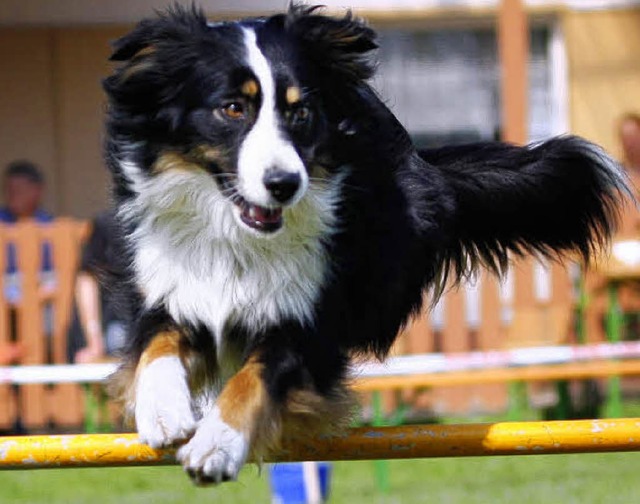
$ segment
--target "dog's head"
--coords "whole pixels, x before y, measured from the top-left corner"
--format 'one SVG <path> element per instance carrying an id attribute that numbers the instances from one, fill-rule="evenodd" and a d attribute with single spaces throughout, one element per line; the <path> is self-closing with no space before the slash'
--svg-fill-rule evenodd
<path id="1" fill-rule="evenodd" d="M 354 89 L 372 74 L 372 66 L 366 55 L 375 47 L 373 30 L 351 17 L 333 18 L 317 14 L 316 9 L 293 5 L 287 14 L 238 22 L 209 23 L 201 11 L 175 8 L 154 19 L 142 21 L 133 31 L 116 42 L 112 60 L 123 62 L 103 83 L 109 98 L 109 140 L 118 150 L 110 156 L 117 158 L 122 183 L 143 185 L 170 172 L 182 174 L 174 180 L 189 178 L 216 188 L 219 204 L 228 205 L 239 227 L 259 235 L 271 234 L 285 226 L 288 209 L 294 208 L 317 185 L 323 185 L 341 162 L 335 143 L 336 136 L 349 135 L 348 111 L 343 110 L 345 99 L 339 98 L 349 89 Z"/>

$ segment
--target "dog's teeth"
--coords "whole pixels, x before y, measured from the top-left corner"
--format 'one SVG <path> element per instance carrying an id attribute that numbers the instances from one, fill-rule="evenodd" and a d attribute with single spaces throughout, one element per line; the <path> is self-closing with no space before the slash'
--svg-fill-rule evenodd
<path id="1" fill-rule="evenodd" d="M 250 218 L 255 220 L 257 217 L 256 212 L 257 214 L 256 208 L 255 206 L 251 206 L 249 210 L 249 216 Z"/>

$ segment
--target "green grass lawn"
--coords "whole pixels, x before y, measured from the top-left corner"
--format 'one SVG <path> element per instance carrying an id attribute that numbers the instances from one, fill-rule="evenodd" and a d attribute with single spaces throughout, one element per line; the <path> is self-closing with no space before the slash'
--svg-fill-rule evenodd
<path id="1" fill-rule="evenodd" d="M 493 503 L 632 504 L 640 502 L 640 453 L 606 454 L 473 458 L 389 461 L 391 491 L 385 496 L 376 489 L 372 462 L 346 462 L 334 464 L 331 504 L 404 504 L 423 503 L 456 504 Z M 84 503 L 101 504 L 209 502 L 243 504 L 270 503 L 267 470 L 260 475 L 255 467 L 246 468 L 237 483 L 223 485 L 218 488 L 194 488 L 179 467 L 17 471 L 0 473 L 0 503 L 67 504 Z"/>

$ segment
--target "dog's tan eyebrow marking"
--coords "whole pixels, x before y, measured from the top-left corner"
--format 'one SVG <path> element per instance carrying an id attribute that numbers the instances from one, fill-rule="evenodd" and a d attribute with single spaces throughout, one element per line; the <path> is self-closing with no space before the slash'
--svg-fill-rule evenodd
<path id="1" fill-rule="evenodd" d="M 291 86 L 286 89 L 285 97 L 287 104 L 292 105 L 300 101 L 301 99 L 302 93 L 300 88 L 296 86 Z"/>
<path id="2" fill-rule="evenodd" d="M 245 81 L 241 87 L 241 92 L 246 96 L 253 98 L 258 94 L 259 89 L 259 85 L 257 81 L 253 79 L 248 79 L 250 80 Z"/>

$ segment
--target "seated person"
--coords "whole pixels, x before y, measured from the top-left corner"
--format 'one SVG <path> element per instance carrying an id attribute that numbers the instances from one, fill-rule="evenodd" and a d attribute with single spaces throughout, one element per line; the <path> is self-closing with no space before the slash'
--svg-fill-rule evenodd
<path id="1" fill-rule="evenodd" d="M 92 232 L 83 251 L 80 267 L 76 281 L 76 303 L 69 338 L 70 343 L 69 354 L 70 361 L 78 363 L 97 362 L 114 355 L 124 346 L 126 338 L 125 325 L 116 308 L 116 304 L 110 291 L 105 285 L 106 278 L 114 269 L 112 257 L 113 253 L 113 245 L 117 232 L 114 217 L 111 211 L 100 213 L 94 220 Z"/>

